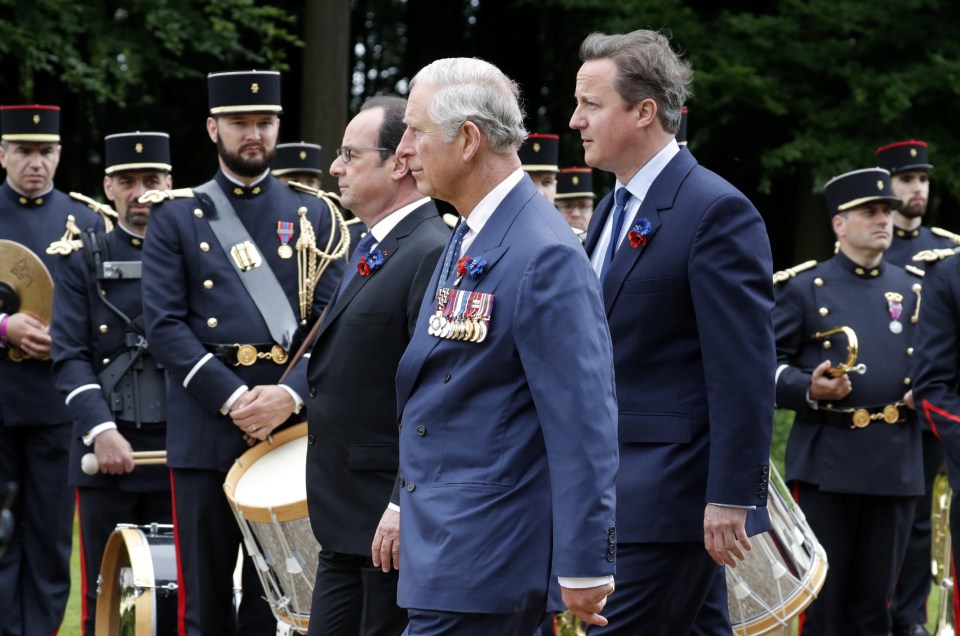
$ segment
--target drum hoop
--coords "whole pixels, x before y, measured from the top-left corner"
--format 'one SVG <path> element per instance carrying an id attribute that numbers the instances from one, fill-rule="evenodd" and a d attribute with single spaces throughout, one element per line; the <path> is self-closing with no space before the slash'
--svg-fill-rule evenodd
<path id="1" fill-rule="evenodd" d="M 827 563 L 819 551 L 815 551 L 808 575 L 800 580 L 801 585 L 781 604 L 777 606 L 775 614 L 765 614 L 733 625 L 734 634 L 738 636 L 751 636 L 765 634 L 770 630 L 780 627 L 786 622 L 792 619 L 801 612 L 815 600 L 825 580 L 828 568 Z"/>
<path id="2" fill-rule="evenodd" d="M 272 437 L 272 443 L 267 441 L 261 442 L 244 452 L 234 463 L 228 472 L 223 485 L 224 491 L 231 506 L 237 511 L 241 511 L 246 520 L 258 522 L 270 522 L 274 521 L 271 511 L 278 522 L 288 521 L 305 518 L 308 514 L 308 508 L 305 500 L 274 507 L 267 507 L 247 506 L 236 501 L 234 493 L 239 482 L 244 473 L 257 461 L 271 451 L 284 445 L 298 440 L 307 436 L 308 425 L 306 421 L 283 430 Z"/>
<path id="3" fill-rule="evenodd" d="M 108 580 L 104 574 L 117 575 L 120 569 L 116 567 L 121 548 L 125 546 L 135 578 L 134 583 L 137 588 L 154 590 L 156 586 L 151 553 L 143 532 L 137 527 L 123 527 L 115 529 L 107 541 L 100 569 L 102 596 L 97 598 L 96 620 L 97 632 L 101 634 L 100 625 L 107 627 L 102 633 L 114 634 L 119 632 L 119 615 L 112 614 L 114 587 L 119 585 L 118 581 Z M 135 601 L 136 617 L 135 630 L 137 634 L 148 634 L 154 632 L 155 594 L 140 594 Z"/>

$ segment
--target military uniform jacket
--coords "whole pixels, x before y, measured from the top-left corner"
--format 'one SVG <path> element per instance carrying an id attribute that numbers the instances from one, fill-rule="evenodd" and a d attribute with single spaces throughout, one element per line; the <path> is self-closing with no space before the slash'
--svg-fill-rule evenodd
<path id="1" fill-rule="evenodd" d="M 60 260 L 57 265 L 52 327 L 54 382 L 66 400 L 74 425 L 70 452 L 69 475 L 71 485 L 145 492 L 169 490 L 169 474 L 164 466 L 140 466 L 127 475 L 84 474 L 80 467 L 81 457 L 94 448 L 83 443 L 82 436 L 98 425 L 112 420 L 135 451 L 164 450 L 166 432 L 164 423 L 149 423 L 137 428 L 134 422 L 116 419 L 98 376 L 115 356 L 126 351 L 127 322 L 100 301 L 94 267 L 81 249 Z M 107 299 L 132 321 L 142 316 L 141 280 L 137 278 L 100 281 Z M 142 240 L 119 227 L 103 237 L 110 261 L 141 261 Z"/>
<path id="2" fill-rule="evenodd" d="M 851 429 L 852 414 L 826 416 L 830 408 L 880 407 L 899 401 L 910 387 L 909 374 L 915 326 L 912 319 L 916 309 L 920 279 L 899 267 L 883 263 L 875 268 L 862 268 L 840 252 L 833 258 L 779 285 L 773 314 L 777 340 L 778 367 L 776 392 L 777 406 L 796 410 L 796 419 L 788 441 L 786 456 L 786 478 L 818 485 L 822 491 L 891 496 L 907 496 L 923 494 L 922 462 L 919 429 L 913 411 L 900 406 L 902 422 L 890 425 L 879 419 L 863 429 Z M 820 402 L 816 411 L 806 402 L 812 370 L 829 358 L 834 366 L 847 359 L 847 341 L 843 335 L 832 336 L 827 347 L 822 340 L 814 340 L 812 335 L 843 325 L 853 328 L 859 343 L 858 363 L 866 364 L 866 374 L 851 373 L 852 393 L 837 402 Z M 899 317 L 895 319 L 885 294 L 892 291 L 903 296 Z M 901 326 L 889 328 L 894 319 Z"/>
<path id="3" fill-rule="evenodd" d="M 375 248 L 386 253 L 382 266 L 365 277 L 356 274 L 332 305 L 319 332 L 309 364 L 310 397 L 307 401 L 310 438 L 307 453 L 307 497 L 314 534 L 324 549 L 356 555 L 369 555 L 374 533 L 396 483 L 398 460 L 398 437 L 395 381 L 397 365 L 412 335 L 426 287 L 451 233 L 438 214 L 432 201 L 409 213 Z"/>
<path id="4" fill-rule="evenodd" d="M 52 277 L 55 271 L 56 261 L 60 256 L 47 254 L 46 250 L 52 242 L 59 240 L 65 232 L 68 216 L 72 214 L 79 229 L 90 227 L 103 231 L 103 221 L 87 207 L 55 189 L 38 197 L 29 197 L 19 194 L 5 181 L 0 188 L 0 238 L 13 241 L 30 249 L 43 261 Z M 0 349 L 0 423 L 9 426 L 61 424 L 71 420 L 62 396 L 55 387 L 51 375 L 51 362 L 30 359 L 14 362 L 8 358 L 8 350 Z"/>
<path id="5" fill-rule="evenodd" d="M 914 398 L 922 425 L 929 428 L 944 442 L 950 483 L 956 489 L 960 484 L 960 378 L 960 258 L 953 257 L 935 263 L 925 271 L 923 289 L 923 315 L 917 328 L 915 339 L 915 353 L 911 370 L 914 381 Z"/>
<path id="6" fill-rule="evenodd" d="M 578 240 L 553 206 L 540 196 L 526 174 L 497 207 L 464 255 L 485 258 L 484 273 L 476 278 L 464 276 L 457 290 L 493 295 L 486 339 L 481 342 L 447 339 L 428 333 L 443 263 L 438 263 L 427 289 L 412 338 L 397 369 L 398 411 L 401 417 L 400 448 L 401 569 L 398 590 L 399 606 L 457 612 L 510 613 L 545 605 L 548 583 L 557 576 L 583 577 L 613 574 L 616 544 L 614 482 L 617 465 L 616 418 L 611 346 L 596 278 Z M 451 289 L 453 276 L 443 286 Z"/>
<path id="7" fill-rule="evenodd" d="M 247 449 L 242 433 L 219 409 L 241 387 L 277 383 L 285 366 L 262 360 L 250 366 L 229 366 L 211 353 L 210 345 L 272 343 L 270 331 L 208 223 L 206 216 L 215 212 L 204 197 L 178 199 L 155 206 L 144 251 L 143 270 L 144 313 L 148 339 L 155 356 L 171 373 L 168 406 L 168 467 L 227 471 L 235 459 Z M 216 178 L 264 260 L 268 262 L 299 321 L 297 256 L 282 259 L 279 253 L 278 221 L 294 223 L 294 233 L 288 242 L 293 247 L 300 236 L 299 207 L 306 207 L 319 247 L 323 250 L 332 231 L 330 212 L 321 200 L 294 190 L 270 175 L 248 189 L 239 187 L 218 170 Z M 343 273 L 343 259 L 332 262 L 315 288 L 313 321 L 326 303 Z M 302 361 L 285 382 L 303 398 L 307 396 L 306 361 Z M 296 347 L 310 324 L 302 326 Z"/>
<path id="8" fill-rule="evenodd" d="M 925 270 L 925 263 L 913 261 L 911 257 L 924 250 L 956 248 L 956 244 L 947 238 L 938 236 L 925 226 L 920 226 L 914 230 L 905 230 L 895 227 L 891 246 L 884 254 L 883 259 L 885 263 L 901 266 L 912 265 Z"/>

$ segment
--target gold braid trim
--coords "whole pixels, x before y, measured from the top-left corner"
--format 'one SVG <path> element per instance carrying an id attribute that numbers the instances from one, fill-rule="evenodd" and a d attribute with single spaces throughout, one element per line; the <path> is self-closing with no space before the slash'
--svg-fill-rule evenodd
<path id="1" fill-rule="evenodd" d="M 69 196 L 85 204 L 102 217 L 105 225 L 106 232 L 111 232 L 114 227 L 113 219 L 118 219 L 118 214 L 111 206 L 99 202 L 78 192 L 70 192 Z"/>
<path id="2" fill-rule="evenodd" d="M 297 210 L 300 217 L 300 235 L 296 243 L 298 263 L 298 288 L 301 316 L 301 324 L 306 324 L 312 308 L 315 288 L 322 275 L 332 261 L 342 258 L 349 253 L 350 241 L 346 223 L 338 207 L 331 196 L 327 193 L 292 181 L 289 185 L 295 189 L 312 194 L 325 203 L 330 214 L 331 224 L 331 231 L 324 249 L 319 249 L 316 244 L 316 235 L 313 226 L 307 217 L 307 207 L 301 207 Z M 335 241 L 335 236 L 339 232 L 339 240 Z"/>
<path id="3" fill-rule="evenodd" d="M 960 245 L 960 235 L 938 227 L 931 227 L 930 230 L 933 234 L 940 237 L 945 238 L 951 241 L 956 245 Z"/>
<path id="4" fill-rule="evenodd" d="M 59 255 L 66 256 L 75 251 L 82 249 L 81 232 L 80 228 L 76 224 L 74 215 L 68 215 L 66 223 L 66 230 L 59 240 L 52 242 L 45 251 L 50 255 Z"/>
<path id="5" fill-rule="evenodd" d="M 139 197 L 138 203 L 160 203 L 167 200 L 173 200 L 177 198 L 194 198 L 195 196 L 191 188 L 181 188 L 183 189 L 163 190 L 149 190 Z"/>
<path id="6" fill-rule="evenodd" d="M 946 248 L 937 248 L 939 249 L 923 250 L 919 252 L 912 257 L 912 260 L 916 262 L 933 262 L 954 256 L 958 253 L 954 249 Z"/>
<path id="7" fill-rule="evenodd" d="M 774 273 L 773 278 L 773 283 L 778 284 L 786 281 L 794 277 L 799 273 L 817 266 L 817 260 L 809 260 L 793 267 Z"/>

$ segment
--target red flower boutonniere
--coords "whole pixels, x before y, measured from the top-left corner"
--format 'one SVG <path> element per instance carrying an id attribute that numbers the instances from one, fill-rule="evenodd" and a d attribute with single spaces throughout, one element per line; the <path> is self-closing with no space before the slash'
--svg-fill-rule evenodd
<path id="1" fill-rule="evenodd" d="M 370 276 L 372 272 L 376 271 L 382 267 L 387 252 L 382 250 L 371 250 L 369 254 L 360 258 L 360 261 L 357 265 L 358 274 L 363 277 Z"/>
<path id="2" fill-rule="evenodd" d="M 643 217 L 633 226 L 628 234 L 628 236 L 630 243 L 633 248 L 641 247 L 647 245 L 647 237 L 651 230 L 652 225 L 648 218 Z"/>
<path id="3" fill-rule="evenodd" d="M 456 266 L 458 277 L 454 283 L 457 287 L 465 274 L 472 280 L 477 280 L 485 273 L 488 262 L 484 257 L 472 257 L 467 255 L 457 261 Z"/>

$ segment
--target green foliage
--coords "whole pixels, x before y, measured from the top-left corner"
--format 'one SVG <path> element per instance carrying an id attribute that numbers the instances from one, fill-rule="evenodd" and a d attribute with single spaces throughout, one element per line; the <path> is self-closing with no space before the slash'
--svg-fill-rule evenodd
<path id="1" fill-rule="evenodd" d="M 15 70 L 16 85 L 6 85 L 7 102 L 36 100 L 44 82 L 55 82 L 67 90 L 93 96 L 96 102 L 126 106 L 129 102 L 154 103 L 159 97 L 148 88 L 163 79 L 203 77 L 206 71 L 226 64 L 240 64 L 287 71 L 286 52 L 288 46 L 303 46 L 293 29 L 295 19 L 280 7 L 255 5 L 254 0 L 133 0 L 125 2 L 41 0 L 29 3 L 14 0 L 0 0 L 0 14 L 16 19 L 0 19 L 0 56 L 4 69 Z"/>

